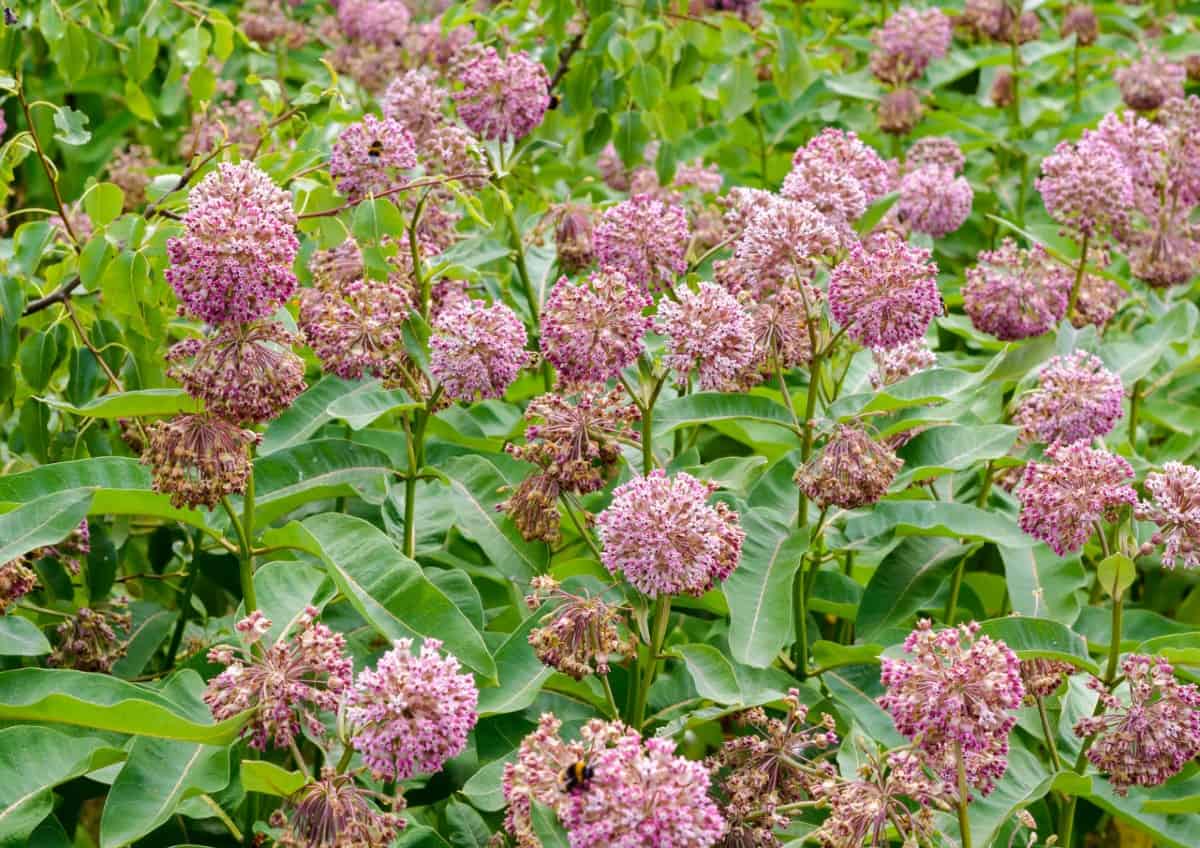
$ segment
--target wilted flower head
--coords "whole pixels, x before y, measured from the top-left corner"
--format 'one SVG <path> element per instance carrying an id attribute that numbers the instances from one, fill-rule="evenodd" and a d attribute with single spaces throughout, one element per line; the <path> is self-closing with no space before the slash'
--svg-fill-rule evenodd
<path id="1" fill-rule="evenodd" d="M 1182 215 L 1160 217 L 1151 232 L 1132 233 L 1124 238 L 1130 269 L 1134 276 L 1154 287 L 1162 288 L 1186 284 L 1196 275 L 1200 264 L 1200 230 Z"/>
<path id="2" fill-rule="evenodd" d="M 664 299 L 659 307 L 655 330 L 668 338 L 668 352 L 664 357 L 664 364 L 675 371 L 681 381 L 687 379 L 694 368 L 698 370 L 700 389 L 722 391 L 735 387 L 754 354 L 754 339 L 751 319 L 734 296 L 716 284 L 701 282 L 697 291 L 684 290 L 677 301 Z"/>
<path id="3" fill-rule="evenodd" d="M 497 302 L 489 307 L 479 300 L 470 300 L 443 312 L 435 319 L 430 344 L 430 371 L 443 387 L 447 396 L 457 400 L 472 401 L 478 398 L 500 398 L 520 371 L 529 363 L 529 355 L 524 349 L 527 342 L 527 334 L 523 322 L 507 305 Z"/>
<path id="4" fill-rule="evenodd" d="M 742 377 L 743 384 L 753 385 L 762 378 L 806 363 L 811 359 L 813 323 L 818 319 L 822 293 L 809 283 L 802 283 L 796 288 L 782 289 L 753 305 L 750 312 L 754 344 L 753 355 Z"/>
<path id="5" fill-rule="evenodd" d="M 520 139 L 532 132 L 542 121 L 550 102 L 549 79 L 543 66 L 523 51 L 512 51 L 503 59 L 489 46 L 462 68 L 458 76 L 463 88 L 452 95 L 458 104 L 458 113 L 464 124 L 482 138 L 495 140 Z"/>
<path id="6" fill-rule="evenodd" d="M 1040 335 L 1054 327 L 1066 311 L 1072 276 L 1070 271 L 1054 262 L 1040 244 L 1024 250 L 1018 247 L 1012 239 L 1006 238 L 996 250 L 980 252 L 976 266 L 966 269 L 966 282 L 962 290 L 965 310 L 975 326 L 1003 341 L 1016 340 Z"/>
<path id="7" fill-rule="evenodd" d="M 1090 324 L 1102 329 L 1108 323 L 1127 296 L 1125 290 L 1106 277 L 1097 274 L 1085 272 L 1081 280 L 1075 306 L 1066 317 L 1074 327 L 1081 328 Z M 1107 254 L 1102 254 L 1096 264 L 1102 266 L 1109 264 Z"/>
<path id="8" fill-rule="evenodd" d="M 903 463 L 886 445 L 873 439 L 860 425 L 838 425 L 822 450 L 805 465 L 797 469 L 793 479 L 808 498 L 823 508 L 834 505 L 847 510 L 875 503 L 885 495 Z"/>
<path id="9" fill-rule="evenodd" d="M 224 102 L 211 106 L 206 110 L 194 112 L 190 125 L 181 138 L 178 147 L 180 155 L 185 161 L 212 151 L 228 142 L 245 157 L 259 141 L 262 128 L 268 119 L 262 108 L 253 100 L 241 99 L 233 102 Z M 226 81 L 218 81 L 219 86 Z"/>
<path id="10" fill-rule="evenodd" d="M 1056 356 L 1040 371 L 1038 388 L 1022 398 L 1014 415 L 1014 422 L 1022 428 L 1022 437 L 1028 441 L 1072 443 L 1091 440 L 1109 433 L 1123 414 L 1124 389 L 1119 376 L 1107 369 L 1099 358 L 1082 350 L 1078 350 L 1067 356 Z"/>
<path id="11" fill-rule="evenodd" d="M 880 99 L 877 109 L 877 120 L 879 128 L 884 132 L 900 136 L 905 135 L 912 131 L 920 121 L 924 113 L 924 108 L 918 93 L 910 88 L 899 88 L 887 93 Z"/>
<path id="12" fill-rule="evenodd" d="M 758 299 L 777 289 L 797 285 L 799 281 L 808 280 L 821 260 L 832 256 L 838 251 L 840 240 L 838 232 L 814 205 L 806 201 L 798 201 L 774 195 L 756 199 L 756 203 L 749 211 L 744 229 L 734 245 L 732 260 L 743 274 L 742 287 L 752 290 Z"/>
<path id="13" fill-rule="evenodd" d="M 1093 679 L 1090 687 L 1097 691 L 1107 711 L 1103 715 L 1081 719 L 1073 729 L 1080 738 L 1097 735 L 1087 752 L 1088 759 L 1100 771 L 1106 774 L 1115 793 L 1125 795 L 1129 786 L 1158 786 L 1179 772 L 1200 753 L 1200 692 L 1194 684 L 1181 684 L 1175 679 L 1173 666 L 1164 659 L 1131 653 L 1121 664 L 1126 683 L 1127 704 L 1113 692 L 1106 691 L 1099 680 Z"/>
<path id="14" fill-rule="evenodd" d="M 1113 519 L 1121 506 L 1137 504 L 1137 495 L 1127 481 L 1134 477 L 1132 467 L 1124 458 L 1106 451 L 1091 448 L 1084 442 L 1069 444 L 1053 444 L 1045 451 L 1049 462 L 1029 462 L 1017 492 L 1022 504 L 1019 521 L 1022 530 L 1037 539 L 1044 541 L 1060 556 L 1078 550 L 1092 533 L 1098 521 Z"/>
<path id="15" fill-rule="evenodd" d="M 529 476 L 514 488 L 506 500 L 497 505 L 497 509 L 508 515 L 523 538 L 528 541 L 540 540 L 552 545 L 557 545 L 561 538 L 560 523 L 561 519 L 558 509 L 558 500 L 563 491 L 563 484 L 555 474 L 544 471 Z"/>
<path id="16" fill-rule="evenodd" d="M 322 769 L 321 780 L 309 782 L 288 799 L 288 812 L 278 811 L 271 816 L 271 825 L 282 830 L 276 842 L 282 848 L 374 848 L 392 843 L 408 823 L 399 814 L 404 804 L 397 804 L 398 796 L 390 800 L 393 805 L 391 812 L 383 813 L 371 804 L 369 798 L 384 798 L 358 787 L 352 774 L 338 774 L 331 766 Z"/>
<path id="17" fill-rule="evenodd" d="M 188 414 L 151 424 L 147 429 L 149 442 L 141 461 L 152 466 L 153 490 L 170 495 L 174 507 L 216 506 L 222 497 L 244 491 L 252 469 L 248 448 L 257 443 L 259 435 L 222 419 L 205 414 Z"/>
<path id="18" fill-rule="evenodd" d="M 684 472 L 669 477 L 659 468 L 646 476 L 633 479 L 614 490 L 612 503 L 596 520 L 603 547 L 602 562 L 614 576 L 619 572 L 639 591 L 650 597 L 685 593 L 699 596 L 730 575 L 738 563 L 745 534 L 739 525 L 737 513 L 721 502 L 711 506 L 706 502 L 717 486 L 699 480 Z"/>
<path id="19" fill-rule="evenodd" d="M 36 587 L 38 582 L 37 575 L 29 565 L 30 557 L 26 556 L 21 556 L 0 565 L 0 615 L 6 614 L 11 606 L 17 602 Z"/>
<path id="20" fill-rule="evenodd" d="M 352 679 L 352 662 L 344 656 L 345 638 L 316 621 L 319 611 L 310 605 L 300 616 L 291 638 L 282 637 L 257 655 L 249 649 L 267 634 L 272 624 L 259 609 L 235 625 L 246 647 L 216 646 L 208 652 L 208 660 L 227 667 L 209 682 L 203 697 L 218 722 L 250 709 L 255 711 L 242 731 L 253 748 L 265 751 L 269 740 L 276 748 L 287 748 L 300 732 L 302 719 L 309 734 L 324 738 L 325 729 L 318 715 L 320 711 L 335 712 Z"/>
<path id="21" fill-rule="evenodd" d="M 843 234 L 851 235 L 850 225 L 861 217 L 872 203 L 889 192 L 891 179 L 888 166 L 877 152 L 861 141 L 855 133 L 832 128 L 827 128 L 794 153 L 792 170 L 785 179 L 781 192 L 786 197 L 797 200 L 807 200 L 818 208 Z"/>
<path id="22" fill-rule="evenodd" d="M 86 517 L 65 539 L 52 545 L 39 548 L 25 555 L 30 561 L 46 557 L 52 557 L 57 558 L 66 570 L 73 575 L 79 574 L 82 566 L 82 561 L 91 550 L 90 539 L 90 527 Z"/>
<path id="23" fill-rule="evenodd" d="M 827 713 L 821 716 L 819 724 L 808 724 L 808 707 L 799 701 L 799 690 L 791 689 L 784 701 L 788 709 L 784 719 L 772 717 L 761 707 L 752 708 L 738 715 L 738 724 L 749 729 L 749 733 L 729 738 L 707 763 L 714 773 L 721 773 L 719 786 L 725 801 L 723 812 L 730 824 L 730 840 L 736 845 L 778 845 L 771 833 L 789 826 L 791 817 L 777 808 L 807 800 L 814 792 L 814 784 L 830 779 L 834 773 L 830 764 L 813 762 L 812 755 L 836 747 L 838 743 L 833 717 Z"/>
<path id="24" fill-rule="evenodd" d="M 1060 142 L 1052 154 L 1042 161 L 1042 175 L 1036 182 L 1050 216 L 1066 228 L 1084 236 L 1094 235 L 1123 224 L 1134 201 L 1132 175 L 1117 150 L 1094 131 L 1085 131 L 1078 143 Z"/>
<path id="25" fill-rule="evenodd" d="M 848 335 L 866 348 L 888 348 L 922 338 L 934 317 L 942 312 L 942 303 L 936 279 L 937 267 L 930 259 L 930 250 L 909 245 L 893 233 L 885 233 L 868 248 L 859 244 L 852 245 L 845 260 L 832 271 L 829 286 L 829 304 L 834 318 L 845 327 Z"/>
<path id="26" fill-rule="evenodd" d="M 961 173 L 965 164 L 965 157 L 958 143 L 946 136 L 926 136 L 914 142 L 907 152 L 906 165 L 911 170 L 927 166 L 938 166 L 949 170 L 954 174 Z"/>
<path id="27" fill-rule="evenodd" d="M 623 403 L 623 392 L 619 388 L 607 393 L 591 387 L 572 399 L 554 394 L 542 395 L 531 401 L 524 416 L 530 423 L 525 432 L 526 445 L 508 445 L 507 451 L 516 458 L 537 465 L 556 479 L 562 489 L 580 494 L 600 490 L 614 470 L 620 457 L 619 436 L 636 440 L 637 434 L 629 428 L 640 417 L 637 407 L 630 403 Z"/>
<path id="28" fill-rule="evenodd" d="M 606 675 L 609 671 L 609 657 L 614 654 L 630 657 L 637 653 L 633 642 L 620 636 L 624 618 L 621 609 L 599 597 L 575 594 L 565 591 L 551 576 L 533 578 L 533 592 L 525 599 L 534 610 L 545 601 L 557 604 L 539 620 L 540 626 L 531 630 L 527 640 L 542 663 L 578 680 L 593 674 Z"/>
<path id="29" fill-rule="evenodd" d="M 52 667 L 69 668 L 84 671 L 107 673 L 111 672 L 113 663 L 125 655 L 132 619 L 128 612 L 113 610 L 96 610 L 82 606 L 73 617 L 67 619 L 56 628 L 58 643 L 46 662 Z M 117 630 L 124 631 L 124 638 L 118 637 Z"/>
<path id="30" fill-rule="evenodd" d="M 207 411 L 233 422 L 263 422 L 274 418 L 284 411 L 305 388 L 303 362 L 290 348 L 300 340 L 274 320 L 221 326 L 207 338 L 186 340 L 175 345 L 168 351 L 167 360 L 174 363 L 168 370 L 169 375 L 180 382 L 191 396 L 204 400 Z"/>
<path id="31" fill-rule="evenodd" d="M 591 265 L 595 258 L 592 215 L 588 207 L 577 204 L 568 204 L 559 211 L 555 229 L 556 256 L 559 265 L 566 273 L 575 273 Z"/>
<path id="32" fill-rule="evenodd" d="M 1152 522 L 1158 526 L 1150 541 L 1154 545 L 1165 545 L 1162 557 L 1164 567 L 1173 569 L 1179 561 L 1187 569 L 1200 568 L 1200 470 L 1175 461 L 1165 462 L 1161 472 L 1152 472 L 1146 476 L 1145 486 L 1153 498 L 1153 503 L 1139 503 L 1135 509 L 1135 515 L 1139 520 Z"/>
<path id="33" fill-rule="evenodd" d="M 312 37 L 311 29 L 300 21 L 289 17 L 284 9 L 285 5 L 277 0 L 249 0 L 242 7 L 238 16 L 238 23 L 248 39 L 265 48 L 272 48 L 276 41 L 282 42 L 287 49 L 299 49 Z"/>
<path id="34" fill-rule="evenodd" d="M 1065 11 L 1060 30 L 1060 35 L 1064 38 L 1074 35 L 1076 39 L 1076 43 L 1082 46 L 1089 46 L 1095 43 L 1099 34 L 1099 23 L 1094 9 L 1088 5 L 1069 5 Z"/>
<path id="35" fill-rule="evenodd" d="M 953 170 L 937 165 L 925 165 L 909 172 L 902 177 L 899 188 L 900 196 L 896 205 L 898 219 L 913 230 L 939 238 L 956 230 L 963 224 L 970 213 L 974 195 L 970 184 L 963 176 L 955 176 Z"/>
<path id="36" fill-rule="evenodd" d="M 636 194 L 631 198 L 605 210 L 595 228 L 594 243 L 597 258 L 603 270 L 621 272 L 632 285 L 646 287 L 652 290 L 672 287 L 676 277 L 686 272 L 689 232 L 686 214 L 681 207 L 668 201 L 659 200 L 648 194 Z"/>
<path id="37" fill-rule="evenodd" d="M 404 0 L 341 0 L 336 4 L 338 25 L 347 38 L 381 47 L 394 47 L 400 44 L 407 32 L 411 15 Z"/>
<path id="38" fill-rule="evenodd" d="M 826 848 L 861 848 L 867 840 L 879 840 L 894 826 L 907 845 L 932 844 L 937 830 L 932 816 L 935 809 L 948 810 L 953 801 L 952 794 L 944 781 L 930 778 L 926 773 L 920 751 L 898 750 L 881 757 L 877 752 L 868 751 L 855 779 L 847 780 L 833 777 L 816 786 L 816 794 L 829 806 L 830 814 L 813 836 Z"/>
<path id="39" fill-rule="evenodd" d="M 871 54 L 870 65 L 872 73 L 883 82 L 898 85 L 918 79 L 923 75 L 930 61 L 944 56 L 949 48 L 952 32 L 951 20 L 938 9 L 919 10 L 905 6 L 888 18 L 884 25 L 873 33 L 871 38 L 877 49 Z"/>
<path id="40" fill-rule="evenodd" d="M 654 320 L 641 314 L 650 300 L 641 288 L 631 284 L 621 272 L 595 272 L 578 285 L 563 276 L 553 288 L 542 311 L 542 333 L 540 344 L 543 355 L 556 369 L 561 380 L 570 385 L 606 381 L 634 362 L 644 349 L 644 337 Z"/>
<path id="41" fill-rule="evenodd" d="M 904 642 L 904 649 L 913 659 L 882 659 L 881 680 L 888 690 L 878 701 L 892 716 L 898 731 L 912 739 L 928 758 L 928 765 L 948 783 L 956 780 L 956 749 L 962 752 L 968 782 L 983 794 L 988 794 L 1007 768 L 1008 736 L 1025 693 L 1018 657 L 1001 641 L 978 635 L 979 625 L 974 622 L 934 633 L 930 619 L 922 619 Z"/>
<path id="42" fill-rule="evenodd" d="M 923 338 L 892 348 L 873 349 L 872 354 L 876 369 L 871 372 L 870 379 L 872 386 L 877 389 L 883 388 L 936 365 L 936 356 Z"/>
<path id="43" fill-rule="evenodd" d="M 1041 27 L 1037 15 L 1032 12 L 1025 12 L 1018 16 L 1006 0 L 967 0 L 964 10 L 963 19 L 968 25 L 995 40 L 1008 43 L 1014 42 L 1023 43 L 1034 40 L 1039 36 Z"/>
<path id="44" fill-rule="evenodd" d="M 357 277 L 345 281 L 333 274 L 318 278 L 314 287 L 301 292 L 298 324 L 306 340 L 326 371 L 346 379 L 356 379 L 368 373 L 381 378 L 389 388 L 406 384 L 403 378 L 410 366 L 409 358 L 404 347 L 403 326 L 413 306 L 411 290 L 408 281 L 396 275 L 384 282 Z"/>
<path id="45" fill-rule="evenodd" d="M 382 192 L 396 185 L 396 171 L 415 168 L 417 160 L 413 136 L 400 122 L 388 118 L 380 119 L 368 113 L 360 122 L 351 124 L 342 131 L 332 149 L 329 164 L 330 175 L 336 181 L 339 192 L 353 200 Z"/>
<path id="46" fill-rule="evenodd" d="M 1157 52 L 1144 52 L 1138 60 L 1116 71 L 1115 77 L 1125 104 L 1131 108 L 1140 111 L 1153 111 L 1169 99 L 1184 96 L 1183 84 L 1187 73 L 1183 66 L 1170 62 Z"/>
<path id="47" fill-rule="evenodd" d="M 470 673 L 460 673 L 460 662 L 452 655 L 441 656 L 442 641 L 426 637 L 418 655 L 412 654 L 412 639 L 395 640 L 394 647 L 381 657 L 374 670 L 365 669 L 359 673 L 353 688 L 346 696 L 345 720 L 353 729 L 351 745 L 360 752 L 375 778 L 381 780 L 405 780 L 416 774 L 439 772 L 447 760 L 460 754 L 477 719 L 478 692 Z"/>
<path id="48" fill-rule="evenodd" d="M 171 265 L 164 273 L 180 300 L 182 309 L 211 324 L 252 321 L 270 314 L 277 306 L 291 296 L 298 282 L 291 266 L 299 246 L 294 230 L 297 221 L 289 194 L 279 188 L 252 161 L 235 164 L 223 163 L 191 190 L 184 234 L 166 243 Z"/>
<path id="49" fill-rule="evenodd" d="M 1037 658 L 1028 660 L 1022 660 L 1020 664 L 1022 679 L 1026 689 L 1027 699 L 1035 696 L 1044 698 L 1052 696 L 1060 687 L 1064 679 L 1076 671 L 1076 667 L 1070 663 L 1054 660 Z"/>
<path id="50" fill-rule="evenodd" d="M 996 71 L 989 93 L 989 97 L 993 105 L 999 108 L 1006 108 L 1012 104 L 1014 95 L 1014 79 L 1011 72 L 1008 68 L 1001 68 Z"/>

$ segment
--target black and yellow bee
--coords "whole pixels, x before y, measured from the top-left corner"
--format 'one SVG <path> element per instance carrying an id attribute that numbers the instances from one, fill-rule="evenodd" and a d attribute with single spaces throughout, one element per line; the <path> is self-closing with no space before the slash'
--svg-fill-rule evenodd
<path id="1" fill-rule="evenodd" d="M 583 760 L 579 760 L 568 766 L 562 773 L 563 791 L 569 793 L 576 789 L 583 790 L 587 788 L 588 783 L 593 776 L 593 768 Z"/>
<path id="2" fill-rule="evenodd" d="M 368 148 L 368 155 L 372 160 L 381 158 L 383 151 L 383 142 L 379 139 L 373 140 Z"/>

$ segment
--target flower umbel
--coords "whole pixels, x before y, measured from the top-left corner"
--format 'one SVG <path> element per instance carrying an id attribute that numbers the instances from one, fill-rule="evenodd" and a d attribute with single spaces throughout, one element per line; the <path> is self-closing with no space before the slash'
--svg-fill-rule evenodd
<path id="1" fill-rule="evenodd" d="M 526 329 L 520 318 L 506 305 L 498 302 L 489 306 L 478 300 L 467 300 L 440 313 L 434 321 L 434 332 L 430 340 L 430 370 L 450 398 L 464 401 L 501 397 L 509 385 L 529 362 L 529 355 L 524 349 L 527 342 Z"/>
<path id="2" fill-rule="evenodd" d="M 860 425 L 838 425 L 822 450 L 806 465 L 800 467 L 794 475 L 794 481 L 809 499 L 823 508 L 836 505 L 844 509 L 852 509 L 875 503 L 884 496 L 903 464 L 891 449 L 872 438 Z"/>
<path id="3" fill-rule="evenodd" d="M 1150 503 L 1140 502 L 1135 509 L 1135 516 L 1140 520 L 1153 522 L 1157 528 L 1150 541 L 1153 545 L 1165 545 L 1161 561 L 1168 570 L 1180 563 L 1187 569 L 1200 568 L 1200 470 L 1173 460 L 1164 464 L 1161 472 L 1152 472 L 1146 476 L 1145 487 L 1154 500 Z"/>
<path id="4" fill-rule="evenodd" d="M 288 800 L 288 812 L 276 811 L 271 820 L 272 825 L 281 829 L 277 844 L 283 848 L 373 848 L 391 844 L 407 823 L 399 814 L 404 807 L 394 799 L 387 799 L 394 805 L 388 814 L 380 811 L 368 800 L 374 795 L 358 786 L 352 774 L 339 774 L 329 767 L 323 769 L 320 780 L 309 782 Z"/>
<path id="5" fill-rule="evenodd" d="M 1040 374 L 1038 388 L 1022 398 L 1012 419 L 1022 428 L 1022 437 L 1029 441 L 1041 441 L 1046 443 L 1087 441 L 1108 434 L 1123 415 L 1124 390 L 1119 376 L 1106 368 L 1098 357 L 1078 349 L 1068 356 L 1056 356 L 1049 361 Z"/>
<path id="6" fill-rule="evenodd" d="M 251 472 L 251 464 L 248 448 L 259 440 L 259 435 L 222 419 L 205 414 L 190 414 L 152 424 L 147 428 L 150 441 L 141 462 L 152 467 L 154 490 L 171 495 L 172 505 L 178 507 L 215 506 L 223 496 L 244 491 Z"/>

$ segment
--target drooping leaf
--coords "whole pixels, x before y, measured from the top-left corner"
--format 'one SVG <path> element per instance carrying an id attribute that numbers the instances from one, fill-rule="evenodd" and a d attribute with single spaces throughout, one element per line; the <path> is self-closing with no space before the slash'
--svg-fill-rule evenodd
<path id="1" fill-rule="evenodd" d="M 494 657 L 500 686 L 493 688 L 485 688 L 480 690 L 478 710 L 481 719 L 488 716 L 520 711 L 532 704 L 539 694 L 541 686 L 553 671 L 538 659 L 528 641 L 530 631 L 539 624 L 539 612 L 525 618 L 519 627 L 507 637 L 497 650 Z"/>
<path id="2" fill-rule="evenodd" d="M 856 623 L 856 634 L 863 640 L 877 639 L 888 626 L 907 629 L 917 611 L 934 598 L 957 561 L 966 549 L 954 539 L 912 537 L 905 539 L 882 560 L 864 591 Z"/>
<path id="3" fill-rule="evenodd" d="M 85 490 L 73 490 L 49 494 L 27 503 L 9 512 L 0 515 L 0 563 L 5 563 L 33 550 L 59 542 L 76 529 L 86 516 L 92 500 L 92 492 Z"/>
<path id="4" fill-rule="evenodd" d="M 78 407 L 50 397 L 44 400 L 59 410 L 86 417 L 105 419 L 120 419 L 199 412 L 202 408 L 201 403 L 180 389 L 163 388 L 136 390 L 101 396 Z"/>
<path id="5" fill-rule="evenodd" d="M 52 647 L 43 633 L 35 623 L 17 614 L 0 615 L 0 655 L 15 656 L 40 656 L 50 653 Z"/>
<path id="6" fill-rule="evenodd" d="M 247 760 L 241 762 L 239 774 L 243 786 L 247 792 L 256 792 L 284 798 L 289 797 L 305 785 L 309 780 L 307 776 L 298 771 L 288 770 L 266 760 Z"/>
<path id="7" fill-rule="evenodd" d="M 1059 557 L 1042 542 L 1032 546 L 1012 547 L 1001 545 L 999 549 L 1005 568 L 1006 582 L 1013 610 L 1023 615 L 1038 618 L 1048 618 L 1069 626 L 1075 623 L 1086 597 L 1083 590 L 1088 585 L 1088 578 L 1079 557 Z"/>

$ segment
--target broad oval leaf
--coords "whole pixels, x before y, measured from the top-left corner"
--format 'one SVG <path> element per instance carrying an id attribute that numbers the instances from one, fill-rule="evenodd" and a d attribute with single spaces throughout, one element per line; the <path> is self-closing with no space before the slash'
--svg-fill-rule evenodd
<path id="1" fill-rule="evenodd" d="M 44 399 L 46 403 L 61 411 L 90 418 L 112 419 L 192 413 L 202 411 L 202 404 L 181 389 L 162 388 L 129 391 L 102 396 L 80 406 L 49 398 Z"/>
<path id="2" fill-rule="evenodd" d="M 36 549 L 56 543 L 67 537 L 85 518 L 92 500 L 92 492 L 87 490 L 73 490 L 50 494 L 27 503 L 9 512 L 0 515 L 0 563 L 5 563 Z"/>

